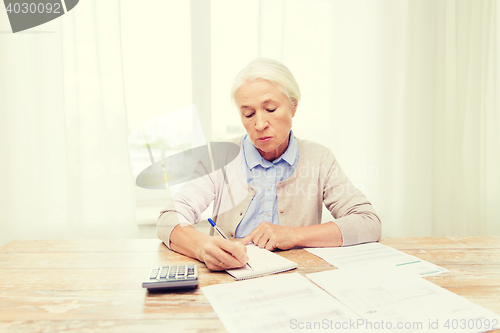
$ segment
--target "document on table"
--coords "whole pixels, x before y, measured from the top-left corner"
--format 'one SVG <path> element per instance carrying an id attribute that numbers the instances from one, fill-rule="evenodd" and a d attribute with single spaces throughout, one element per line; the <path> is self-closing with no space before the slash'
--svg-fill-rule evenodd
<path id="1" fill-rule="evenodd" d="M 418 274 L 392 269 L 373 271 L 362 269 L 348 268 L 308 274 L 306 276 L 364 319 L 355 328 L 361 331 L 370 330 L 378 331 L 382 328 L 392 331 L 418 331 L 440 332 L 444 331 L 463 332 L 480 332 L 500 328 L 500 316 L 422 278 Z"/>
<path id="2" fill-rule="evenodd" d="M 438 266 L 380 243 L 366 243 L 352 246 L 331 248 L 306 248 L 307 251 L 321 258 L 339 269 L 357 267 L 365 267 L 372 265 L 378 268 L 385 266 L 394 266 L 401 270 L 411 271 L 415 272 L 424 277 L 440 274 L 449 271 L 446 269 Z"/>
<path id="3" fill-rule="evenodd" d="M 201 288 L 210 303 L 229 332 L 295 332 L 310 325 L 316 325 L 316 329 L 332 329 L 336 323 L 360 319 L 357 315 L 304 277 L 297 273 L 292 273 L 263 277 L 255 279 L 223 284 L 219 284 Z"/>

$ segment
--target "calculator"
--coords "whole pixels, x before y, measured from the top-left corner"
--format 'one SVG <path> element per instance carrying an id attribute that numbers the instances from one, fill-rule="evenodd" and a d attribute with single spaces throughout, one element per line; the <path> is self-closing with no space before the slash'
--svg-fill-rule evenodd
<path id="1" fill-rule="evenodd" d="M 164 291 L 180 289 L 186 289 L 195 288 L 198 284 L 198 270 L 196 265 L 192 264 L 180 264 L 176 265 L 169 265 L 151 268 L 150 274 L 146 280 L 142 283 L 142 287 L 148 289 L 148 291 Z"/>

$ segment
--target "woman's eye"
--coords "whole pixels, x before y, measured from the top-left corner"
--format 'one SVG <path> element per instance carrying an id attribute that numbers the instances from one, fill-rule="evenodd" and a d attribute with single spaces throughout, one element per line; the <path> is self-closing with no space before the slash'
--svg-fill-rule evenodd
<path id="1" fill-rule="evenodd" d="M 251 113 L 249 114 L 245 114 L 246 119 L 247 118 L 251 118 L 254 114 L 255 113 Z"/>
<path id="2" fill-rule="evenodd" d="M 273 112 L 277 109 L 273 108 L 275 109 L 265 109 L 269 112 Z"/>

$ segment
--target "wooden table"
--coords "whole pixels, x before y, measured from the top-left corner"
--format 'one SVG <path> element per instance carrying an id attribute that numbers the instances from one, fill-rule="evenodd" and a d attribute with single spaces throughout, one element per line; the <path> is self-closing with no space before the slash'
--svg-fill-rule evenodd
<path id="1" fill-rule="evenodd" d="M 211 272 L 201 263 L 170 251 L 158 240 L 147 240 L 18 240 L 0 247 L 0 332 L 48 332 L 71 331 L 112 332 L 143 332 L 157 330 L 161 332 L 217 332 L 225 329 L 200 289 L 174 293 L 149 294 L 140 284 L 149 273 L 150 267 L 171 263 L 195 262 L 199 268 L 199 287 L 235 281 L 224 272 Z M 382 243 L 449 269 L 450 272 L 426 279 L 493 311 L 500 314 L 500 237 L 426 237 L 422 238 L 383 238 Z M 336 269 L 317 257 L 301 249 L 277 252 L 298 263 L 300 267 L 294 271 L 303 274 Z"/>

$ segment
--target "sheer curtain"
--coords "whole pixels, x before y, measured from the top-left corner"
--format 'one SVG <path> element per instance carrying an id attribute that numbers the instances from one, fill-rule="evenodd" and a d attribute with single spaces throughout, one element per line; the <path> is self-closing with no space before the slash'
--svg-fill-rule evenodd
<path id="1" fill-rule="evenodd" d="M 381 31 L 381 70 L 379 94 L 376 104 L 380 116 L 378 125 L 380 129 L 380 169 L 390 171 L 381 174 L 379 195 L 384 204 L 379 208 L 385 219 L 387 234 L 424 235 L 500 235 L 499 201 L 500 197 L 500 150 L 499 87 L 500 73 L 498 65 L 500 38 L 498 1 L 413 1 L 405 3 L 388 1 L 378 8 Z M 401 20 L 406 20 L 407 24 L 400 26 Z"/>
<path id="2" fill-rule="evenodd" d="M 119 0 L 95 1 L 87 0 L 80 3 L 76 9 L 58 19 L 23 33 L 0 35 L 0 106 L 1 110 L 0 133 L 0 175 L 2 187 L 0 191 L 0 244 L 15 239 L 32 238 L 102 238 L 137 237 L 137 226 L 134 220 L 134 183 L 131 175 L 127 144 L 128 133 L 124 97 L 120 36 Z M 1 30 L 10 30 L 2 16 Z"/>

